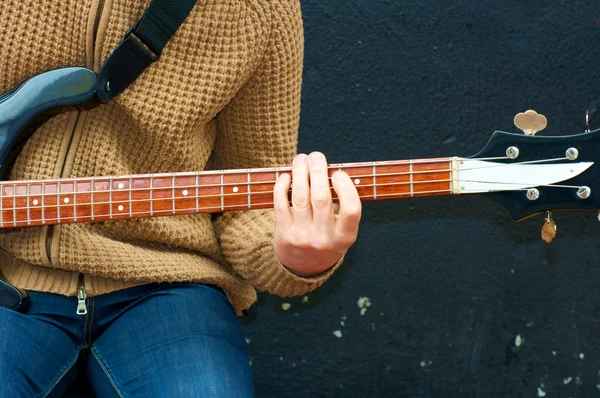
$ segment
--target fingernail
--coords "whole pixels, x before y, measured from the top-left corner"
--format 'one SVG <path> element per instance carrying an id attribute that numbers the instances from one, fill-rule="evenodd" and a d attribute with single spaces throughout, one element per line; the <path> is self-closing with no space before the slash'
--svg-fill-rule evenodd
<path id="1" fill-rule="evenodd" d="M 343 174 L 346 174 L 342 171 L 336 171 L 333 175 L 332 177 L 337 181 L 341 181 L 343 177 Z"/>
<path id="2" fill-rule="evenodd" d="M 316 164 L 320 164 L 323 160 L 323 155 L 320 153 L 316 152 L 310 154 L 310 159 L 312 163 Z"/>
<path id="3" fill-rule="evenodd" d="M 295 163 L 300 164 L 304 164 L 306 161 L 306 156 L 305 154 L 301 154 L 297 156 L 296 156 L 294 160 Z"/>

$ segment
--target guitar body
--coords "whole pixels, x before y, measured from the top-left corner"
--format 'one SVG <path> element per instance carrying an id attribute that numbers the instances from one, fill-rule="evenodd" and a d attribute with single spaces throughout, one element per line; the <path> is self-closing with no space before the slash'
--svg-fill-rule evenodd
<path id="1" fill-rule="evenodd" d="M 27 124 L 37 116 L 46 111 L 65 106 L 81 105 L 91 100 L 95 96 L 96 76 L 94 72 L 86 68 L 72 67 L 47 72 L 32 78 L 0 97 L 0 171 L 5 175 L 5 164 L 9 155 L 15 156 L 11 152 L 19 136 Z"/>

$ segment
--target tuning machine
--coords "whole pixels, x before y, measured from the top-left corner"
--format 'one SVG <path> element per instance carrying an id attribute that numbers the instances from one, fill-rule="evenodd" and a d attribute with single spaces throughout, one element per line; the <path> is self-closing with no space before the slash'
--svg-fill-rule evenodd
<path id="1" fill-rule="evenodd" d="M 534 135 L 538 132 L 546 128 L 547 124 L 547 118 L 533 110 L 528 110 L 525 112 L 519 113 L 515 116 L 514 121 L 515 126 L 522 130 L 526 135 Z"/>
<path id="2" fill-rule="evenodd" d="M 541 230 L 541 236 L 543 240 L 547 243 L 551 243 L 556 236 L 557 232 L 557 227 L 552 217 L 552 211 L 546 211 L 545 220 Z"/>

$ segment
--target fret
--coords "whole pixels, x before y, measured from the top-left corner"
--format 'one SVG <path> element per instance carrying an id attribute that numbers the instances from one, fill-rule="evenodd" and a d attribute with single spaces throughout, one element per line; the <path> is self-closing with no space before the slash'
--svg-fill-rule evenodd
<path id="1" fill-rule="evenodd" d="M 94 212 L 94 200 L 95 184 L 95 180 L 93 176 L 90 181 L 90 185 L 91 189 L 90 188 L 90 193 L 91 199 L 90 197 L 91 207 L 91 221 L 94 221 L 95 217 Z"/>
<path id="2" fill-rule="evenodd" d="M 27 224 L 30 225 L 31 225 L 30 206 L 30 195 L 31 189 L 29 181 L 27 184 L 27 191 L 26 196 L 27 204 L 26 209 L 27 207 Z"/>
<path id="3" fill-rule="evenodd" d="M 56 222 L 59 223 L 61 222 L 60 217 L 61 219 L 60 212 L 61 205 L 60 200 L 60 181 L 57 181 L 56 188 L 56 192 L 57 196 L 56 197 L 57 218 Z"/>
<path id="4" fill-rule="evenodd" d="M 409 169 L 410 187 L 410 196 L 413 197 L 414 197 L 413 177 L 413 162 L 412 158 L 409 162 Z"/>
<path id="5" fill-rule="evenodd" d="M 77 217 L 76 213 L 77 207 L 77 184 L 77 180 L 73 180 L 73 222 L 77 222 Z"/>
<path id="6" fill-rule="evenodd" d="M 13 223 L 16 228 L 17 224 L 17 215 L 16 211 L 17 205 L 17 184 L 15 183 L 13 183 Z"/>
<path id="7" fill-rule="evenodd" d="M 196 205 L 196 209 L 197 213 L 200 209 L 199 206 L 199 174 L 196 174 L 196 185 L 195 189 L 196 195 L 195 193 Z"/>
<path id="8" fill-rule="evenodd" d="M 109 178 L 109 217 L 112 221 L 113 217 L 113 194 L 112 196 L 113 190 L 113 179 L 111 178 Z"/>
<path id="9" fill-rule="evenodd" d="M 223 171 L 221 171 L 220 180 L 221 185 L 220 189 L 221 195 L 221 210 L 223 211 L 225 210 L 224 201 L 224 176 Z"/>
<path id="10" fill-rule="evenodd" d="M 175 190 L 175 173 L 173 173 L 172 180 L 172 213 L 175 214 L 176 214 L 176 210 L 175 195 L 176 197 Z"/>
<path id="11" fill-rule="evenodd" d="M 129 198 L 129 217 L 131 218 L 133 217 L 132 208 L 133 203 L 132 202 L 132 194 L 133 186 L 132 179 L 130 176 L 129 181 L 129 190 L 128 194 Z"/>
<path id="12" fill-rule="evenodd" d="M 152 217 L 154 215 L 153 204 L 153 175 L 150 175 L 149 182 L 150 201 L 150 213 Z"/>
<path id="13" fill-rule="evenodd" d="M 376 173 L 377 175 L 376 168 L 376 164 L 377 163 L 373 162 L 373 192 L 374 200 L 378 199 L 377 198 L 377 190 Z"/>
<path id="14" fill-rule="evenodd" d="M 251 171 L 249 168 L 247 175 L 247 183 L 248 181 L 247 193 L 248 209 L 251 209 Z"/>
<path id="15" fill-rule="evenodd" d="M 4 184 L 0 183 L 0 228 L 4 227 L 3 206 L 4 188 Z"/>
<path id="16" fill-rule="evenodd" d="M 41 211 L 42 225 L 44 225 L 46 224 L 45 219 L 45 183 L 46 182 L 42 181 L 41 186 Z"/>

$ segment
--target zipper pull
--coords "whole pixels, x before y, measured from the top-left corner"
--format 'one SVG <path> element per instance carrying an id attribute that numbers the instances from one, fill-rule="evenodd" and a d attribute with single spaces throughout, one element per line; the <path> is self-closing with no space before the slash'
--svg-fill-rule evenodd
<path id="1" fill-rule="evenodd" d="M 86 304 L 87 294 L 84 286 L 82 285 L 81 285 L 78 290 L 77 297 L 78 298 L 77 315 L 86 315 L 87 313 L 87 309 Z"/>

